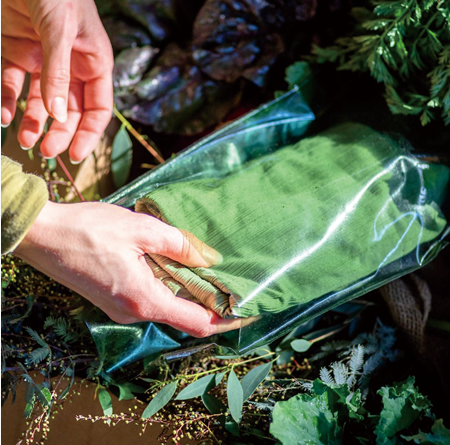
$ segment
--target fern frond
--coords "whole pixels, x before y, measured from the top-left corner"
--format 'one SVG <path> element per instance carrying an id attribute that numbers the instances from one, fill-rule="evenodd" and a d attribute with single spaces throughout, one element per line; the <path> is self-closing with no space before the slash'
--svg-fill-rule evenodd
<path id="1" fill-rule="evenodd" d="M 365 349 L 363 345 L 358 345 L 357 347 L 353 349 L 349 365 L 351 374 L 355 374 L 361 371 L 364 361 L 364 357 Z"/>
<path id="2" fill-rule="evenodd" d="M 334 380 L 338 385 L 345 384 L 347 379 L 348 371 L 348 370 L 347 366 L 340 362 L 333 362 L 335 363 L 331 364 L 331 368 L 333 372 Z"/>
<path id="3" fill-rule="evenodd" d="M 26 365 L 29 366 L 35 366 L 37 365 L 47 358 L 50 353 L 50 349 L 47 345 L 47 347 L 43 347 L 33 350 L 28 356 L 25 361 Z"/>
<path id="4" fill-rule="evenodd" d="M 25 329 L 29 334 L 37 343 L 43 347 L 48 347 L 47 343 L 43 340 L 37 332 L 32 329 L 28 327 L 25 327 Z"/>
<path id="5" fill-rule="evenodd" d="M 331 375 L 330 371 L 327 368 L 323 367 L 320 370 L 320 374 L 319 374 L 321 381 L 327 384 L 334 384 L 336 383 L 332 376 Z"/>

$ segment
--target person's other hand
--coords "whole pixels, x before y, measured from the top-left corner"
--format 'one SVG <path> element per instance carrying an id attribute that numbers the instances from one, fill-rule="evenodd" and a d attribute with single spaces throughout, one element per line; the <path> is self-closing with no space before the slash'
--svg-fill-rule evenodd
<path id="1" fill-rule="evenodd" d="M 113 58 L 111 45 L 99 17 L 93 0 L 2 0 L 1 5 L 2 31 L 1 104 L 1 123 L 3 127 L 10 124 L 15 114 L 17 100 L 22 90 L 26 72 L 30 73 L 30 85 L 26 109 L 18 133 L 19 144 L 25 149 L 33 147 L 43 132 L 48 115 L 55 119 L 41 144 L 41 151 L 44 157 L 52 158 L 64 151 L 70 146 L 69 153 L 72 163 L 79 163 L 92 152 L 111 118 L 113 102 L 112 81 Z"/>
<path id="2" fill-rule="evenodd" d="M 58 204 L 48 201 L 24 239 L 14 253 L 39 270 L 83 296 L 99 307 L 116 322 L 126 324 L 145 320 L 164 323 L 197 337 L 203 337 L 241 327 L 241 319 L 225 320 L 197 304 L 175 296 L 162 282 L 155 278 L 144 257 L 146 253 L 160 254 L 191 267 L 208 267 L 215 263 L 218 253 L 193 236 L 184 236 L 181 231 L 149 215 L 134 212 L 114 205 L 102 203 Z"/>

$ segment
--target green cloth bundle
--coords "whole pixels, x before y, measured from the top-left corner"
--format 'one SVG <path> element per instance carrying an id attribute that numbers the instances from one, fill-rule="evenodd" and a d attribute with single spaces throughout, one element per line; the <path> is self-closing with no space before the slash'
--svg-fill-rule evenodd
<path id="1" fill-rule="evenodd" d="M 411 253 L 420 245 L 436 239 L 446 226 L 445 218 L 431 197 L 445 193 L 446 181 L 440 183 L 443 190 L 427 195 L 423 185 L 427 175 L 433 174 L 433 165 L 423 163 L 403 149 L 400 143 L 361 124 L 344 124 L 250 162 L 223 178 L 191 180 L 161 186 L 136 203 L 136 211 L 149 213 L 174 226 L 189 231 L 222 254 L 224 262 L 209 269 L 187 267 L 158 255 L 149 255 L 148 262 L 154 273 L 177 295 L 201 303 L 224 317 L 248 317 L 279 312 L 333 292 L 343 290 L 374 277 L 379 269 Z M 448 180 L 448 168 L 437 166 L 443 171 Z"/>

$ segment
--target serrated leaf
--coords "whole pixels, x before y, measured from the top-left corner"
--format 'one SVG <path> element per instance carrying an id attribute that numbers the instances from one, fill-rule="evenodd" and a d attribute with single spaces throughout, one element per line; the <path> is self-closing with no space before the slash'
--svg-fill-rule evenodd
<path id="1" fill-rule="evenodd" d="M 311 346 L 313 344 L 304 339 L 298 339 L 291 342 L 291 346 L 294 351 L 302 353 L 302 352 L 306 352 Z"/>
<path id="2" fill-rule="evenodd" d="M 359 413 L 361 406 L 361 395 L 360 390 L 356 390 L 355 392 L 351 393 L 347 384 L 343 384 L 339 385 L 334 382 L 326 383 L 318 379 L 313 382 L 312 391 L 316 396 L 318 395 L 327 394 L 327 398 L 328 406 L 333 414 L 337 414 L 341 422 L 343 422 L 350 418 L 355 419 L 359 421 L 363 420 L 363 416 Z"/>
<path id="3" fill-rule="evenodd" d="M 104 388 L 100 388 L 98 394 L 98 399 L 100 404 L 103 411 L 104 416 L 111 416 L 113 412 L 112 402 L 110 393 L 105 389 Z"/>
<path id="4" fill-rule="evenodd" d="M 417 444 L 432 445 L 448 445 L 450 442 L 450 430 L 445 427 L 443 423 L 443 419 L 436 419 L 431 429 L 431 433 L 427 433 L 421 432 L 413 436 L 400 436 L 404 439 L 408 441 L 413 441 Z"/>
<path id="5" fill-rule="evenodd" d="M 176 390 L 178 385 L 178 381 L 173 381 L 161 389 L 152 400 L 149 404 L 144 411 L 142 415 L 142 419 L 150 418 L 166 405 L 171 399 Z"/>
<path id="6" fill-rule="evenodd" d="M 240 382 L 235 373 L 234 370 L 231 370 L 228 378 L 227 393 L 228 405 L 230 409 L 231 415 L 237 424 L 239 424 L 241 420 L 242 416 L 243 400 L 244 402 L 243 393 L 243 389 Z"/>
<path id="7" fill-rule="evenodd" d="M 256 389 L 266 378 L 270 371 L 272 366 L 272 362 L 260 365 L 250 370 L 242 379 L 240 383 L 242 387 L 243 393 L 243 401 L 246 401 L 253 393 Z"/>
<path id="8" fill-rule="evenodd" d="M 117 188 L 124 186 L 127 182 L 131 167 L 132 161 L 132 142 L 123 123 L 119 130 L 115 136 L 112 144 L 111 161 L 111 169 L 114 182 Z"/>
<path id="9" fill-rule="evenodd" d="M 212 374 L 203 377 L 195 381 L 190 384 L 180 392 L 176 398 L 176 400 L 185 400 L 200 396 L 206 393 L 211 389 L 217 385 L 216 380 L 216 374 Z M 222 379 L 224 374 L 222 372 L 222 376 L 219 381 Z"/>
<path id="10" fill-rule="evenodd" d="M 226 412 L 227 408 L 218 398 L 213 395 L 209 394 L 203 394 L 202 396 L 202 400 L 205 406 L 211 414 L 218 414 Z"/>
<path id="11" fill-rule="evenodd" d="M 418 390 L 414 385 L 414 377 L 409 377 L 407 381 L 390 387 L 383 387 L 377 393 L 382 396 L 383 408 L 380 415 L 380 419 L 376 428 L 375 433 L 377 437 L 377 444 L 389 443 L 391 438 L 397 433 L 409 427 L 420 415 L 424 411 L 428 409 L 431 405 L 427 398 L 418 392 Z"/>
<path id="12" fill-rule="evenodd" d="M 342 445 L 341 430 L 338 424 L 337 419 L 328 406 L 328 394 L 324 393 L 319 396 L 312 397 L 305 394 L 301 394 L 293 397 L 287 401 L 283 402 L 277 402 L 273 411 L 273 420 L 270 426 L 270 433 L 274 436 L 284 445 L 308 445 L 312 444 L 319 445 Z"/>

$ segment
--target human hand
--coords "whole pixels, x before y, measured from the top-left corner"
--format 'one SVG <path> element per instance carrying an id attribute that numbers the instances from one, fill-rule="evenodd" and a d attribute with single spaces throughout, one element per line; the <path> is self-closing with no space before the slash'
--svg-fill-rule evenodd
<path id="1" fill-rule="evenodd" d="M 79 163 L 92 152 L 111 118 L 113 102 L 112 81 L 113 58 L 111 45 L 100 20 L 93 0 L 2 0 L 1 5 L 2 31 L 1 104 L 1 126 L 9 125 L 14 117 L 17 99 L 22 90 L 26 72 L 30 73 L 30 86 L 26 108 L 18 133 L 19 144 L 25 149 L 33 147 L 43 133 L 44 126 L 49 115 L 55 119 L 40 146 L 43 157 L 52 158 L 66 150 L 70 144 L 69 155 L 73 163 Z"/>
<path id="2" fill-rule="evenodd" d="M 24 239 L 14 253 L 39 270 L 78 293 L 103 310 L 110 318 L 119 323 L 126 324 L 145 320 L 164 323 L 196 337 L 204 337 L 241 327 L 241 320 L 224 320 L 214 313 L 193 302 L 176 297 L 161 281 L 155 279 L 144 257 L 145 253 L 154 253 L 163 255 L 191 267 L 209 267 L 217 260 L 218 254 L 192 235 L 187 239 L 181 231 L 151 216 L 134 212 L 111 204 L 99 203 L 58 204 L 48 201 Z"/>

